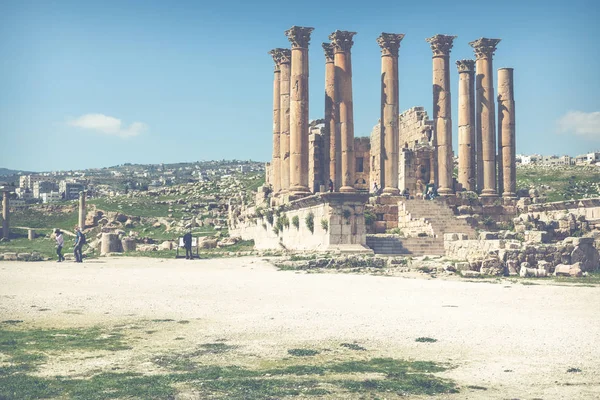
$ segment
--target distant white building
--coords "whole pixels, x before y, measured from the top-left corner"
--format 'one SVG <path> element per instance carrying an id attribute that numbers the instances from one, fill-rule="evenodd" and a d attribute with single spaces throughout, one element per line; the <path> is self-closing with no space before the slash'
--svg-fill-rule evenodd
<path id="1" fill-rule="evenodd" d="M 61 194 L 57 191 L 50 191 L 52 192 L 45 193 L 41 193 L 40 197 L 43 203 L 54 203 L 58 202 L 62 200 L 62 198 Z"/>

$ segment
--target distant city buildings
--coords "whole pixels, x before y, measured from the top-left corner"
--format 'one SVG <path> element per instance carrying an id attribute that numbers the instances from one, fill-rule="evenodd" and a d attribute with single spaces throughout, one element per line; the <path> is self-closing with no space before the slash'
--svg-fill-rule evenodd
<path id="1" fill-rule="evenodd" d="M 522 165 L 546 165 L 550 166 L 557 165 L 596 165 L 600 167 L 600 151 L 593 152 L 584 154 L 573 157 L 566 155 L 559 156 L 555 155 L 542 155 L 538 154 L 526 155 L 516 155 L 516 161 Z"/>

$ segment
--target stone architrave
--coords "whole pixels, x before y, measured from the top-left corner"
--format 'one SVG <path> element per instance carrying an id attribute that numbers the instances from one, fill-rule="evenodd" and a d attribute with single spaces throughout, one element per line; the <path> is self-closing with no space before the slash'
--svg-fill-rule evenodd
<path id="1" fill-rule="evenodd" d="M 82 191 L 80 192 L 79 193 L 79 199 L 78 220 L 78 225 L 82 231 L 85 227 L 86 213 L 86 191 Z"/>
<path id="2" fill-rule="evenodd" d="M 458 180 L 464 189 L 470 191 L 476 191 L 476 152 L 475 129 L 475 103 L 474 88 L 475 60 L 460 60 L 456 62 L 459 74 L 458 100 Z"/>
<path id="3" fill-rule="evenodd" d="M 3 208 L 2 212 L 3 212 L 2 235 L 4 239 L 8 239 L 10 238 L 9 229 L 9 195 L 10 191 L 8 190 L 3 189 L 2 191 L 3 201 Z"/>
<path id="4" fill-rule="evenodd" d="M 383 174 L 382 185 L 384 194 L 395 195 L 399 194 L 398 181 L 399 173 L 399 127 L 398 123 L 399 109 L 398 66 L 398 56 L 400 44 L 405 34 L 383 33 L 377 38 L 377 42 L 381 48 L 382 55 L 381 58 L 382 63 L 381 76 L 381 106 L 380 135 L 383 163 Z"/>
<path id="5" fill-rule="evenodd" d="M 280 162 L 281 158 L 280 135 L 280 97 L 281 99 L 280 87 L 281 83 L 280 78 L 280 64 L 282 51 L 287 49 L 277 48 L 270 51 L 269 53 L 272 57 L 275 64 L 274 70 L 273 93 L 273 150 L 271 166 L 272 173 L 271 178 L 274 193 L 278 193 L 281 189 L 281 166 Z"/>
<path id="6" fill-rule="evenodd" d="M 308 147 L 309 137 L 309 88 L 308 84 L 309 74 L 308 48 L 311 33 L 315 28 L 294 26 L 284 32 L 292 44 L 291 55 L 290 100 L 290 191 L 295 194 L 300 195 L 309 193 L 308 182 L 308 161 L 309 151 Z"/>
<path id="7" fill-rule="evenodd" d="M 469 43 L 474 50 L 476 57 L 476 102 L 477 106 L 476 119 L 476 135 L 478 142 L 481 137 L 481 144 L 478 160 L 481 159 L 482 171 L 482 178 L 478 178 L 478 189 L 482 197 L 497 197 L 496 164 L 495 101 L 494 96 L 493 73 L 493 65 L 492 58 L 500 39 L 481 38 Z"/>
<path id="8" fill-rule="evenodd" d="M 454 193 L 453 174 L 452 127 L 451 112 L 450 77 L 449 58 L 455 36 L 438 34 L 425 40 L 430 43 L 433 54 L 433 115 L 435 130 L 437 157 L 437 175 L 438 191 L 440 195 L 450 195 Z"/>
<path id="9" fill-rule="evenodd" d="M 356 32 L 342 31 L 337 30 L 328 36 L 334 48 L 335 82 L 335 89 L 336 117 L 339 117 L 339 122 L 336 126 L 340 133 L 341 145 L 341 186 L 338 191 L 348 193 L 355 192 L 354 183 L 354 136 L 353 113 L 352 78 L 351 55 L 351 48 L 353 44 L 352 39 Z"/>
<path id="10" fill-rule="evenodd" d="M 281 191 L 285 192 L 289 189 L 290 183 L 290 79 L 291 51 L 288 49 L 282 49 L 280 53 L 280 116 L 279 120 L 280 126 L 280 183 Z"/>
<path id="11" fill-rule="evenodd" d="M 330 178 L 333 182 L 341 181 L 341 151 L 339 130 L 336 130 L 336 126 L 335 89 L 335 78 L 334 49 L 332 43 L 323 43 L 322 45 L 325 55 L 325 104 L 324 123 L 325 127 L 323 141 L 323 169 L 324 167 L 323 176 L 324 180 L 323 184 L 327 187 Z"/>
<path id="12" fill-rule="evenodd" d="M 502 68 L 498 70 L 498 135 L 499 149 L 498 158 L 499 180 L 498 184 L 503 197 L 512 198 L 516 198 L 516 135 L 514 90 L 513 79 L 513 68 Z"/>

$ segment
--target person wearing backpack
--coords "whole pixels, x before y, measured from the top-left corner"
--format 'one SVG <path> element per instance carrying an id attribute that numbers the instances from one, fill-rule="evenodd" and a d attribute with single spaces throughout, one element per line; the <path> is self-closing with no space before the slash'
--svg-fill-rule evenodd
<path id="1" fill-rule="evenodd" d="M 76 235 L 75 239 L 74 254 L 76 262 L 82 262 L 82 248 L 85 243 L 86 243 L 86 239 L 83 233 L 81 232 L 80 227 L 76 226 L 75 227 Z"/>

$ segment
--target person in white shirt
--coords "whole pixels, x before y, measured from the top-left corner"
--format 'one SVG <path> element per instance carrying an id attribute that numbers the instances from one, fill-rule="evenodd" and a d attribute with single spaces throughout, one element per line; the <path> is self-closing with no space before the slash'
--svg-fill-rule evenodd
<path id="1" fill-rule="evenodd" d="M 58 229 L 56 229 L 55 232 L 55 239 L 57 244 L 57 248 L 56 252 L 58 257 L 58 262 L 64 261 L 65 259 L 63 255 L 62 254 L 62 249 L 64 245 L 64 240 L 62 232 Z"/>

